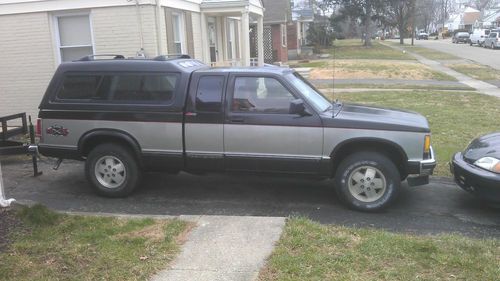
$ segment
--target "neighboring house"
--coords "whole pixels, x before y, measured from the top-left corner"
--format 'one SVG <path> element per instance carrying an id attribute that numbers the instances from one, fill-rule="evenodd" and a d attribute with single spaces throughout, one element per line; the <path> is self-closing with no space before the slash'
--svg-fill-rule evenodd
<path id="1" fill-rule="evenodd" d="M 256 36 L 256 57 L 251 59 L 249 32 L 251 22 L 255 22 L 255 29 L 259 30 L 258 34 L 263 34 L 263 6 L 261 0 L 13 0 L 0 0 L 0 50 L 2 50 L 2 61 L 0 69 L 0 116 L 20 112 L 35 115 L 39 103 L 55 69 L 62 62 L 75 60 L 87 55 L 98 54 L 119 54 L 129 57 L 154 57 L 161 54 L 187 54 L 214 66 L 237 65 L 263 64 L 263 36 Z"/>
<path id="2" fill-rule="evenodd" d="M 263 0 L 263 5 L 265 10 L 264 15 L 264 59 L 266 63 L 274 63 L 279 62 L 283 63 L 288 61 L 287 36 L 287 24 L 291 19 L 290 0 Z"/>
<path id="3" fill-rule="evenodd" d="M 482 21 L 482 24 L 484 28 L 495 28 L 500 27 L 500 9 L 498 9 L 492 10 L 494 9 L 487 11 L 484 13 L 485 15 Z"/>
<path id="4" fill-rule="evenodd" d="M 307 39 L 307 33 L 309 28 L 309 24 L 314 21 L 314 13 L 312 7 L 308 5 L 300 5 L 302 6 L 297 6 L 292 9 L 292 23 L 289 24 L 288 29 L 288 53 L 289 59 L 297 59 L 301 56 L 303 48 L 308 44 Z"/>

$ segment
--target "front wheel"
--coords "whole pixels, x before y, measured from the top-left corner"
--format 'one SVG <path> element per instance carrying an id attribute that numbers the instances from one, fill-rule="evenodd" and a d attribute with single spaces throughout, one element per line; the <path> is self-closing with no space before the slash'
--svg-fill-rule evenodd
<path id="1" fill-rule="evenodd" d="M 351 208 L 363 211 L 375 211 L 380 210 L 388 206 L 395 198 L 400 188 L 401 183 L 399 171 L 391 160 L 384 155 L 376 152 L 360 152 L 350 155 L 342 161 L 335 174 L 335 184 L 337 193 L 343 202 L 350 206 Z"/>
<path id="2" fill-rule="evenodd" d="M 103 196 L 110 197 L 124 197 L 130 194 L 138 184 L 141 176 L 140 170 L 137 162 L 134 156 L 130 153 L 128 149 L 118 144 L 107 143 L 96 146 L 88 155 L 85 166 L 85 170 L 87 178 L 94 188 L 97 193 Z"/>

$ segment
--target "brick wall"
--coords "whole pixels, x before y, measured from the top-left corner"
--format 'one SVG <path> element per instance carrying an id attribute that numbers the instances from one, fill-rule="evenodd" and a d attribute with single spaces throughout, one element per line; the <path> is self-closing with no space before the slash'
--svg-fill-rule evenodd
<path id="1" fill-rule="evenodd" d="M 273 52 L 273 53 L 276 52 L 277 54 L 277 60 L 275 61 L 282 62 L 287 62 L 288 60 L 288 52 L 287 47 L 282 45 L 281 34 L 281 24 L 271 25 Z"/>

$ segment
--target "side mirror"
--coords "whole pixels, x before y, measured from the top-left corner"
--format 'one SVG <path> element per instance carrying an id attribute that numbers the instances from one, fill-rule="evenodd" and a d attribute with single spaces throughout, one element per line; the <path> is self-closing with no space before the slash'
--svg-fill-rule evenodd
<path id="1" fill-rule="evenodd" d="M 302 99 L 295 99 L 290 102 L 289 113 L 290 114 L 296 114 L 302 116 L 310 115 L 307 111 L 305 107 L 304 103 Z"/>

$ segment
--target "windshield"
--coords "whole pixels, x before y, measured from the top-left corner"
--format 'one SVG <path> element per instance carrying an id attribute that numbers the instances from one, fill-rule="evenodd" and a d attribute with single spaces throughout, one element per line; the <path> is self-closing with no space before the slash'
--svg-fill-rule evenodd
<path id="1" fill-rule="evenodd" d="M 323 112 L 327 110 L 331 106 L 331 102 L 325 97 L 311 84 L 298 73 L 294 72 L 293 74 L 288 74 L 287 78 L 301 93 L 307 101 L 310 104 L 319 112 Z"/>

